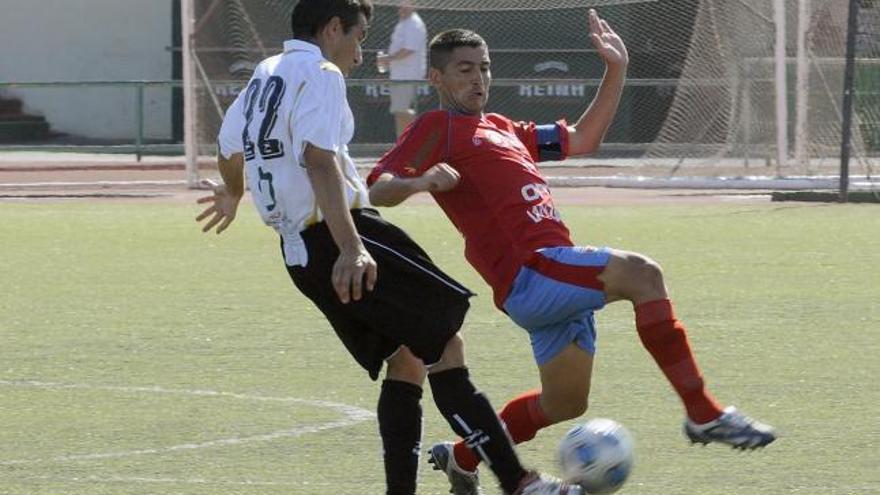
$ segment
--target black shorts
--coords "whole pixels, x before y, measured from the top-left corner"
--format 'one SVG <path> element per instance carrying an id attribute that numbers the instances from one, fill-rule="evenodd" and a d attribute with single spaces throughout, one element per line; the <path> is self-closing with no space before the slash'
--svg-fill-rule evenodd
<path id="1" fill-rule="evenodd" d="M 427 364 L 438 362 L 447 342 L 461 327 L 473 293 L 437 268 L 426 253 L 404 231 L 382 219 L 376 210 L 358 209 L 351 212 L 356 227 L 366 248 L 377 263 L 377 281 L 373 291 L 365 291 L 360 301 L 342 304 L 331 283 L 331 273 L 339 253 L 325 222 L 313 225 L 301 233 L 308 252 L 308 266 L 288 266 L 287 270 L 297 288 L 312 301 L 326 317 L 345 346 L 358 363 L 367 370 L 373 380 L 377 379 L 383 363 L 403 344 Z"/>

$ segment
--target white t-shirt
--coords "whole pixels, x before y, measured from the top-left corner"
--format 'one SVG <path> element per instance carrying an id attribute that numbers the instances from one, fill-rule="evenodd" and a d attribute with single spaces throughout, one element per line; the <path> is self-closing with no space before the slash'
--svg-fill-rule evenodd
<path id="1" fill-rule="evenodd" d="M 390 61 L 390 79 L 402 80 L 415 79 L 424 79 L 426 72 L 426 56 L 427 34 L 425 24 L 417 13 L 412 13 L 408 18 L 398 21 L 391 35 L 391 43 L 388 50 L 388 54 L 393 54 L 403 48 L 416 52 L 402 59 Z"/>
<path id="2" fill-rule="evenodd" d="M 259 64 L 248 84 L 227 111 L 218 138 L 221 153 L 226 157 L 243 151 L 247 182 L 256 207 L 263 221 L 282 235 L 286 263 L 291 266 L 307 265 L 307 253 L 299 232 L 323 219 L 303 163 L 303 154 L 307 143 L 318 148 L 335 152 L 345 179 L 346 199 L 349 209 L 369 206 L 368 191 L 348 153 L 347 145 L 354 135 L 354 121 L 346 96 L 345 80 L 339 69 L 324 58 L 316 45 L 298 40 L 284 42 L 284 53 L 268 58 Z"/>

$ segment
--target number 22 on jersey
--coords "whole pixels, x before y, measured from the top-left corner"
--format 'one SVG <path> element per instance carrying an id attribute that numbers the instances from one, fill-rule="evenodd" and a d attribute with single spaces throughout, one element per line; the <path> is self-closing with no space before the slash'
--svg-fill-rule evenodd
<path id="1" fill-rule="evenodd" d="M 262 79 L 253 79 L 246 90 L 245 99 L 244 115 L 246 123 L 242 134 L 244 157 L 246 161 L 252 161 L 258 152 L 263 160 L 284 157 L 284 150 L 283 143 L 278 139 L 269 138 L 277 120 L 277 112 L 285 91 L 285 82 L 280 76 L 272 76 L 267 79 L 264 87 Z M 268 211 L 272 211 L 277 204 L 272 183 L 272 174 L 258 167 L 259 177 L 259 190 Z M 256 109 L 263 117 L 260 125 L 256 143 L 251 140 L 249 128 L 254 118 Z"/>

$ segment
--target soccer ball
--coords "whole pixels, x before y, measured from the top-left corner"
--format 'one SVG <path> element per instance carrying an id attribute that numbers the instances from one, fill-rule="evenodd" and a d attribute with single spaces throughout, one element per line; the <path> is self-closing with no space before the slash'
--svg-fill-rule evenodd
<path id="1" fill-rule="evenodd" d="M 593 419 L 571 429 L 561 441 L 558 451 L 563 479 L 567 482 L 580 485 L 590 494 L 608 494 L 619 490 L 629 475 L 633 466 L 634 441 L 628 430 L 620 424 L 610 419 Z"/>

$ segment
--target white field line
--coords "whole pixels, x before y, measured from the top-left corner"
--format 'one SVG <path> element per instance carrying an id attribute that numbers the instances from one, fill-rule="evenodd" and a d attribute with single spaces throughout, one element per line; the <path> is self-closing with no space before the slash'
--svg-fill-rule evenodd
<path id="1" fill-rule="evenodd" d="M 118 180 L 116 181 L 98 181 L 64 182 L 59 181 L 55 182 L 33 182 L 11 183 L 0 183 L 0 190 L 13 189 L 30 189 L 53 188 L 67 188 L 90 187 L 106 188 L 130 186 L 184 186 L 188 183 L 184 180 Z"/>
<path id="2" fill-rule="evenodd" d="M 56 476 L 34 476 L 20 479 L 31 481 L 65 482 L 74 483 L 89 483 L 108 484 L 112 483 L 131 484 L 183 484 L 206 485 L 237 486 L 278 486 L 299 487 L 305 485 L 316 486 L 320 483 L 300 482 L 282 482 L 251 480 L 213 480 L 201 478 L 176 478 L 127 476 L 76 476 L 72 477 Z"/>
<path id="3" fill-rule="evenodd" d="M 213 397 L 222 397 L 250 401 L 261 401 L 308 405 L 332 409 L 344 415 L 344 419 L 315 425 L 304 426 L 257 435 L 213 440 L 199 443 L 189 443 L 157 448 L 100 453 L 63 455 L 45 459 L 25 459 L 0 461 L 0 466 L 6 466 L 58 462 L 98 460 L 167 453 L 209 448 L 240 445 L 249 443 L 270 441 L 282 438 L 293 438 L 330 429 L 347 427 L 376 417 L 373 412 L 357 407 L 334 402 L 283 397 L 274 397 L 205 390 L 168 389 L 156 386 L 146 387 L 89 385 L 85 384 L 71 384 L 35 381 L 16 381 L 0 380 L 0 386 L 40 388 L 55 390 L 75 389 L 84 390 L 101 390 L 126 393 L 140 393 Z"/>

